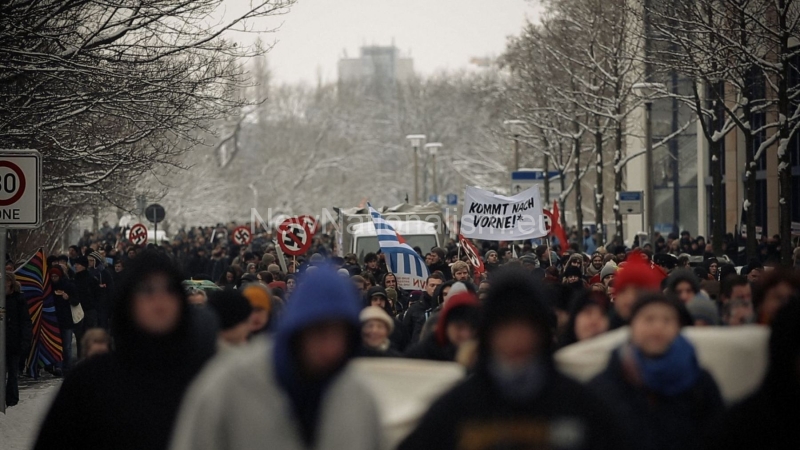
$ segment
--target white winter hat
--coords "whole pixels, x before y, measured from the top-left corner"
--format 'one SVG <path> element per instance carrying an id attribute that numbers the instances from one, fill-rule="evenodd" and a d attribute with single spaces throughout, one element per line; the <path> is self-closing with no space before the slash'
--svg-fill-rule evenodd
<path id="1" fill-rule="evenodd" d="M 362 310 L 359 316 L 360 322 L 363 324 L 370 320 L 378 320 L 382 321 L 386 324 L 390 335 L 394 329 L 394 322 L 392 318 L 387 314 L 385 310 L 377 306 L 368 306 Z"/>

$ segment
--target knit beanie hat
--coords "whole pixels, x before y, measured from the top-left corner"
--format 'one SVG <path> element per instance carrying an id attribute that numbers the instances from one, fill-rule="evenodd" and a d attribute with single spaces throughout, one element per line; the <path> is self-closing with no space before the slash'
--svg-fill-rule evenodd
<path id="1" fill-rule="evenodd" d="M 64 276 L 63 270 L 62 270 L 60 266 L 54 266 L 49 269 L 50 274 L 54 274 L 58 276 L 59 278 L 63 278 Z"/>
<path id="2" fill-rule="evenodd" d="M 582 276 L 582 272 L 580 268 L 573 266 L 570 265 L 565 269 L 563 277 L 566 278 L 572 276 L 580 277 Z"/>
<path id="3" fill-rule="evenodd" d="M 272 307 L 272 297 L 268 289 L 257 283 L 247 285 L 242 291 L 242 294 L 249 302 L 252 308 L 258 308 L 265 310 L 269 313 Z"/>
<path id="4" fill-rule="evenodd" d="M 390 335 L 394 330 L 394 322 L 390 316 L 386 313 L 384 309 L 376 306 L 368 306 L 362 310 L 359 316 L 360 322 L 363 324 L 370 320 L 379 320 L 385 323 L 388 329 Z"/>
<path id="5" fill-rule="evenodd" d="M 686 304 L 686 306 L 694 321 L 703 320 L 709 325 L 719 325 L 719 312 L 716 304 L 703 294 L 699 292 L 691 301 Z"/>
<path id="6" fill-rule="evenodd" d="M 228 289 L 220 291 L 213 291 L 208 301 L 209 306 L 215 311 L 218 317 L 221 330 L 228 330 L 248 319 L 253 309 L 249 301 L 241 294 L 237 291 L 232 289 Z"/>
<path id="7" fill-rule="evenodd" d="M 609 262 L 605 264 L 600 273 L 600 277 L 601 281 L 607 277 L 608 276 L 613 275 L 617 272 L 617 268 L 618 269 L 616 265 L 613 261 L 609 261 Z"/>
<path id="8" fill-rule="evenodd" d="M 615 291 L 620 292 L 629 287 L 634 287 L 646 290 L 651 290 L 656 291 L 660 290 L 662 280 L 664 279 L 664 274 L 651 266 L 650 262 L 642 258 L 640 252 L 633 252 L 626 260 L 625 266 L 616 273 L 615 280 Z"/>
<path id="9" fill-rule="evenodd" d="M 276 264 L 272 263 L 274 264 L 270 264 L 267 268 L 267 271 L 274 274 L 276 273 L 280 273 L 281 271 L 281 267 Z"/>
<path id="10" fill-rule="evenodd" d="M 262 265 L 265 267 L 269 267 L 269 265 L 274 264 L 276 260 L 275 256 L 270 253 L 265 253 L 262 258 Z"/>
<path id="11" fill-rule="evenodd" d="M 100 264 L 100 263 L 104 262 L 104 258 L 102 256 L 98 251 L 93 251 L 95 252 L 90 253 L 89 257 L 90 257 L 96 260 L 96 263 Z"/>
<path id="12" fill-rule="evenodd" d="M 85 256 L 80 256 L 75 259 L 74 264 L 89 268 L 88 258 Z"/>

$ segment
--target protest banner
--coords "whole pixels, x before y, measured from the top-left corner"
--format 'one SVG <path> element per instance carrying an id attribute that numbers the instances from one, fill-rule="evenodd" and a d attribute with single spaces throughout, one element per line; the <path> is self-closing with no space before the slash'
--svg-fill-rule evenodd
<path id="1" fill-rule="evenodd" d="M 542 237 L 547 235 L 544 222 L 539 186 L 534 186 L 513 196 L 504 196 L 474 187 L 468 186 L 466 190 L 464 207 L 461 222 L 461 232 L 464 237 L 498 241 L 505 240 L 524 240 Z"/>

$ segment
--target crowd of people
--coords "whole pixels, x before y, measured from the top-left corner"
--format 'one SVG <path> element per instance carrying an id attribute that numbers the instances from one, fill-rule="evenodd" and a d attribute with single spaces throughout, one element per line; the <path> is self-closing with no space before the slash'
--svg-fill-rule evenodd
<path id="1" fill-rule="evenodd" d="M 714 448 L 800 448 L 800 440 L 793 428 L 800 415 L 800 271 L 754 258 L 738 270 L 728 259 L 703 253 L 701 261 L 662 249 L 684 248 L 683 237 L 664 240 L 655 252 L 647 243 L 635 249 L 597 247 L 589 254 L 545 245 L 475 242 L 482 251 L 480 266 L 453 242 L 421 253 L 430 272 L 423 290 L 404 290 L 380 253 L 337 256 L 334 241 L 325 233 L 316 238 L 308 257 L 284 259 L 265 230 L 247 247 L 231 245 L 222 226 L 183 230 L 169 243 L 138 248 L 126 244 L 119 231 L 86 236 L 64 256 L 50 257 L 51 275 L 64 348 L 64 382 L 39 432 L 36 448 L 242 449 L 273 445 L 277 448 L 383 448 L 376 402 L 347 364 L 353 358 L 389 357 L 459 363 L 468 376 L 437 400 L 398 447 L 402 449 L 585 448 L 687 449 Z M 746 325 L 771 327 L 769 370 L 761 388 L 739 405 L 725 405 L 713 376 L 700 365 L 693 344 L 680 333 L 685 326 L 737 327 Z M 631 336 L 611 354 L 606 368 L 586 385 L 561 374 L 552 359 L 555 351 L 627 326 Z M 71 364 L 69 343 L 74 332 L 81 346 L 80 363 Z M 186 287 L 186 279 L 205 280 L 215 288 Z M 85 315 L 77 323 L 71 311 L 79 304 Z"/>

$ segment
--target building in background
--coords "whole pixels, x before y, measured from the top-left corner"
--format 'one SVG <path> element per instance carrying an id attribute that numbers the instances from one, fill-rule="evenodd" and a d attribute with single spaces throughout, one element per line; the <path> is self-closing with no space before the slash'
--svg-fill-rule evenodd
<path id="1" fill-rule="evenodd" d="M 360 48 L 360 54 L 358 58 L 350 58 L 344 57 L 338 61 L 338 78 L 339 86 L 356 85 L 369 88 L 375 94 L 382 94 L 388 92 L 399 82 L 404 82 L 409 80 L 414 76 L 413 59 L 409 57 L 402 57 L 397 46 L 364 46 Z"/>

